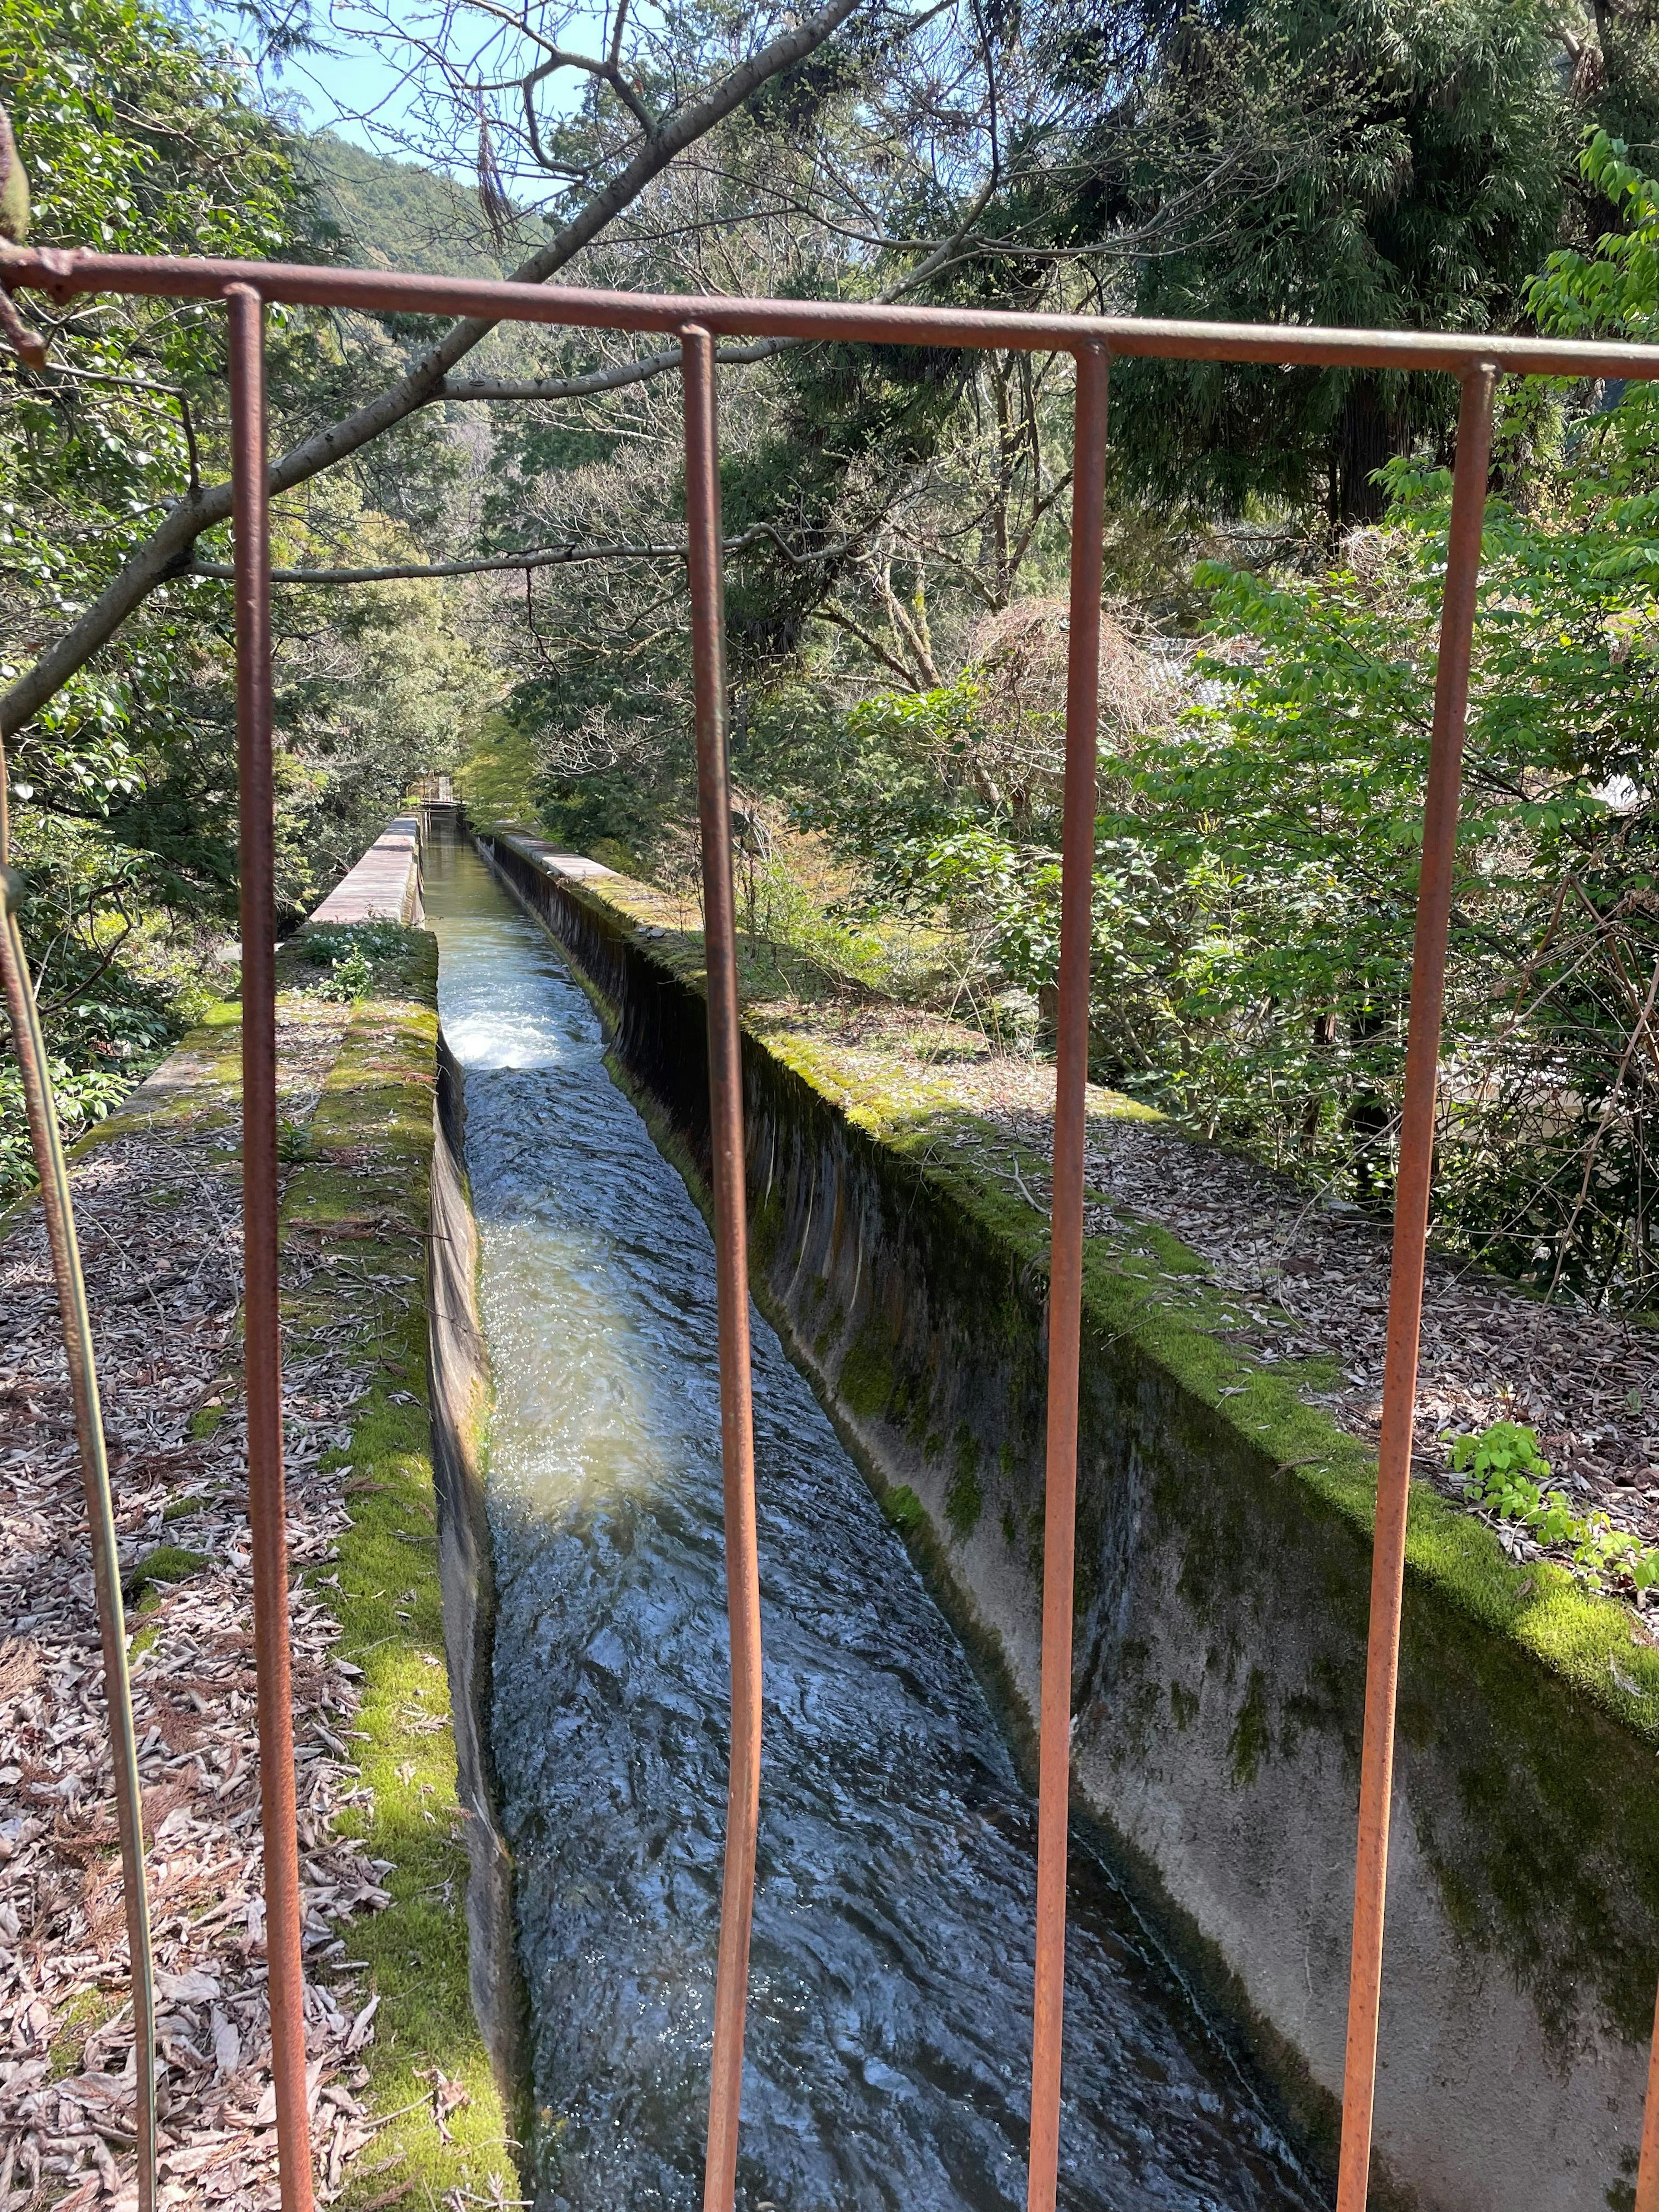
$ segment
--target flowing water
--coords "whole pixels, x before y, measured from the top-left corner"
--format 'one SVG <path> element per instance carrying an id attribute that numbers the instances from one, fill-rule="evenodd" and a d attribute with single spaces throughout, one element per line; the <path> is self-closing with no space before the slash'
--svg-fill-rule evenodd
<path id="1" fill-rule="evenodd" d="M 532 2011 L 537 2205 L 545 2212 L 690 2212 L 700 2202 L 725 1799 L 728 1695 L 712 1246 L 702 1215 L 604 1066 L 600 1025 L 546 934 L 517 909 L 469 848 L 429 852 L 426 906 L 441 945 L 442 1024 L 465 1073 L 466 1158 L 481 1234 L 481 1304 L 496 1388 L 489 1480 L 500 1596 L 493 1729 Z M 807 1386 L 758 1316 L 753 1317 L 765 1700 L 763 1801 L 738 2197 L 744 2212 L 1012 2212 L 1023 2203 L 1034 1910 L 1034 1812 L 963 1652 Z M 1310 2212 L 1322 2203 L 1254 2093 L 1103 1869 L 1073 1850 L 1060 2203 L 1092 2212 Z"/>

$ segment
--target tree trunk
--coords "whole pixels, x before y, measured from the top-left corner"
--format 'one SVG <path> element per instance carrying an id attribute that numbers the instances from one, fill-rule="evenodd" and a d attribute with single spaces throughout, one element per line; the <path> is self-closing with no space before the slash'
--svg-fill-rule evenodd
<path id="1" fill-rule="evenodd" d="M 1375 473 L 1406 447 L 1407 433 L 1403 420 L 1385 409 L 1377 380 L 1371 375 L 1352 378 L 1335 436 L 1334 464 L 1337 483 L 1337 521 L 1341 527 L 1376 523 L 1382 519 L 1386 501 L 1382 487 L 1371 480 Z"/>

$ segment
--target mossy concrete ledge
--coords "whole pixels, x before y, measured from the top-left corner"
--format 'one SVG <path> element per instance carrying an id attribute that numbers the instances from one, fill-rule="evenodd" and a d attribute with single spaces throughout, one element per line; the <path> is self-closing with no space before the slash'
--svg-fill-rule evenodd
<path id="1" fill-rule="evenodd" d="M 1376 1461 L 1298 1394 L 1297 1376 L 1253 1362 L 1225 1340 L 1196 1260 L 1162 1236 L 1152 1265 L 1127 1243 L 1089 1239 L 1081 1416 L 1074 1797 L 1189 1970 L 1273 2081 L 1316 2160 L 1333 2162 L 1342 2064 Z M 1413 1498 L 1401 1693 L 1372 2203 L 1430 2212 L 1565 2212 L 1630 2206 L 1659 1949 L 1659 1659 L 1623 1608 L 1580 1590 L 1556 1567 L 1512 1568 L 1487 1530 L 1424 1490 Z M 992 1164 L 1008 1140 L 933 1097 L 880 1097 L 819 1042 L 751 1026 L 744 1047 L 753 1285 L 993 1679 L 1026 1753 L 1039 1677 L 1047 1224 Z M 697 938 L 643 924 L 657 908 L 635 887 L 518 831 L 480 830 L 485 856 L 564 945 L 611 1022 L 617 1061 L 691 1166 L 707 1165 L 706 1043 Z"/>
<path id="2" fill-rule="evenodd" d="M 281 1236 L 285 1260 L 284 1357 L 294 1362 L 346 1340 L 368 1382 L 326 1465 L 340 1468 L 351 1514 L 331 1573 L 316 1576 L 318 1593 L 341 1624 L 341 1653 L 363 1677 L 353 1747 L 368 1793 L 343 1814 L 386 1868 L 387 1909 L 350 1923 L 350 1946 L 380 2002 L 363 2058 L 376 2136 L 360 2179 L 347 2173 L 343 2207 L 514 2202 L 520 2017 L 505 1853 L 494 1824 L 486 1731 L 490 1589 L 477 1458 L 489 1391 L 473 1299 L 474 1233 L 447 1085 L 440 1081 L 436 941 L 409 920 L 419 913 L 418 854 L 409 820 L 399 820 L 278 957 L 279 1016 L 299 1023 L 339 1008 L 341 1036 L 316 1090 L 285 1098 Z M 240 1006 L 224 1003 L 118 1111 L 76 1146 L 77 1158 L 135 1130 L 164 1133 L 170 1122 L 236 1126 L 240 1112 Z M 166 1580 L 186 1555 L 164 1547 L 138 1562 L 134 1584 Z M 439 2110 L 437 2079 L 465 2094 Z"/>

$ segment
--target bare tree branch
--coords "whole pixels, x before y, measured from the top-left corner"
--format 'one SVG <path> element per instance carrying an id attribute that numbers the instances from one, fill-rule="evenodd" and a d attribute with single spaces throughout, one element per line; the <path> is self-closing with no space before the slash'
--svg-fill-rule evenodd
<path id="1" fill-rule="evenodd" d="M 826 0 L 826 4 L 733 69 L 706 96 L 683 107 L 557 235 L 514 272 L 513 281 L 538 286 L 575 258 L 679 153 L 737 109 L 763 83 L 817 49 L 854 10 L 858 0 Z M 230 486 L 221 483 L 182 498 L 88 611 L 0 698 L 0 738 L 15 733 L 77 672 L 169 574 L 179 573 L 198 537 L 230 514 Z M 490 320 L 471 318 L 458 321 L 404 378 L 367 405 L 310 436 L 276 462 L 270 471 L 270 490 L 278 495 L 326 471 L 434 400 L 450 369 L 495 327 Z"/>
<path id="2" fill-rule="evenodd" d="M 832 624 L 852 635 L 903 683 L 907 690 L 915 692 L 921 690 L 915 674 L 864 628 L 837 608 L 824 606 L 810 611 L 808 618 Z"/>
<path id="3" fill-rule="evenodd" d="M 305 568 L 272 568 L 272 583 L 335 586 L 394 580 L 453 577 L 494 573 L 516 573 L 596 562 L 633 560 L 684 560 L 687 548 L 682 543 L 572 543 L 562 547 L 528 549 L 496 555 L 431 563 L 398 563 L 331 569 Z M 791 565 L 799 569 L 822 566 L 843 556 L 849 548 L 843 541 L 807 555 L 793 550 L 774 524 L 763 522 L 723 541 L 723 550 L 728 556 L 769 542 Z M 184 574 L 224 580 L 234 579 L 234 569 L 227 563 L 197 561 Z"/>
<path id="4" fill-rule="evenodd" d="M 685 558 L 684 544 L 663 543 L 572 544 L 562 547 L 531 549 L 520 552 L 428 563 L 397 563 L 338 568 L 272 568 L 270 580 L 274 584 L 341 586 L 397 580 L 458 577 L 489 573 L 516 573 L 602 561 Z M 228 563 L 198 561 L 184 574 L 229 580 L 235 570 Z"/>
<path id="5" fill-rule="evenodd" d="M 565 399 L 622 388 L 679 369 L 681 356 L 678 348 L 568 379 L 521 380 L 504 379 L 446 379 L 433 397 L 457 401 Z M 797 342 L 787 339 L 770 339 L 742 345 L 717 346 L 715 360 L 725 366 L 749 364 L 772 358 Z"/>
<path id="6" fill-rule="evenodd" d="M 681 355 L 677 348 L 570 379 L 523 380 L 447 378 L 432 397 L 458 401 L 554 400 L 576 398 L 621 388 L 679 369 Z M 933 247 L 917 267 L 878 295 L 883 305 L 896 301 L 951 262 L 994 196 L 994 178 L 977 195 L 951 238 Z M 716 347 L 716 362 L 726 366 L 749 365 L 775 357 L 796 347 L 802 341 L 775 337 L 744 344 L 726 344 Z"/>

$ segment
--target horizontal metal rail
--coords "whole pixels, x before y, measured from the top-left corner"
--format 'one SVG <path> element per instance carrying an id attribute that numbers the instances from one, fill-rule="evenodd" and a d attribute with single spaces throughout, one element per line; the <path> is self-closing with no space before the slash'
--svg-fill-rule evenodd
<path id="1" fill-rule="evenodd" d="M 1504 336 L 1015 313 L 947 307 L 628 293 L 291 264 L 138 257 L 0 247 L 0 283 L 64 300 L 79 294 L 106 291 L 174 297 L 222 298 L 233 285 L 254 284 L 267 301 L 330 308 L 673 334 L 693 324 L 719 337 L 773 337 L 983 349 L 1058 351 L 1103 345 L 1114 356 L 1258 363 L 1269 366 L 1441 371 L 1461 375 L 1476 362 L 1490 362 L 1503 373 L 1576 378 L 1659 379 L 1659 349 L 1632 343 Z"/>
<path id="2" fill-rule="evenodd" d="M 757 1819 L 761 1681 L 744 1241 L 744 1139 L 734 925 L 732 907 L 714 338 L 717 336 L 1072 353 L 1078 365 L 1049 1317 L 1037 1905 L 1029 2212 L 1052 2212 L 1059 2149 L 1088 1016 L 1107 367 L 1112 356 L 1442 372 L 1461 379 L 1462 395 L 1438 656 L 1410 1002 L 1369 1636 L 1341 2139 L 1339 2212 L 1364 2212 L 1370 2156 L 1407 1504 L 1449 902 L 1495 379 L 1498 374 L 1659 380 L 1659 348 L 1596 341 L 1004 313 L 935 307 L 653 295 L 280 264 L 0 249 L 0 290 L 36 289 L 59 301 L 104 292 L 226 301 L 231 317 L 245 1012 L 244 1201 L 248 1223 L 247 1322 L 251 1499 L 258 1568 L 261 1778 L 265 1832 L 274 2067 L 285 2212 L 310 2205 L 283 1554 L 280 1334 L 275 1279 L 275 1012 L 270 996 L 274 851 L 262 305 L 267 302 L 678 336 L 686 414 L 692 652 L 706 915 L 727 1581 L 732 1652 L 732 1741 L 704 2212 L 729 2212 L 732 2203 Z M 1636 2187 L 1636 2212 L 1659 2212 L 1659 2027 Z"/>

